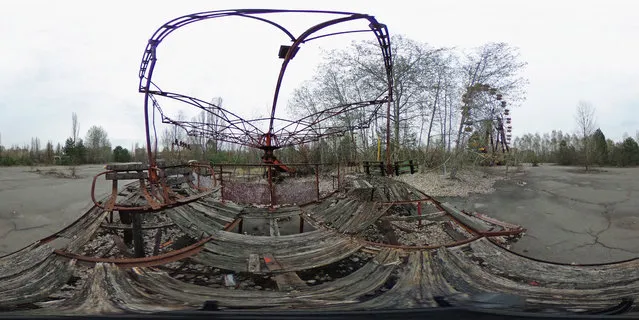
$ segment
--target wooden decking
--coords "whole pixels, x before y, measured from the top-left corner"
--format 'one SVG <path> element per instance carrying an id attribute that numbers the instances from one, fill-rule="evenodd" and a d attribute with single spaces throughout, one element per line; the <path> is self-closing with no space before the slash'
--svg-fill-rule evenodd
<path id="1" fill-rule="evenodd" d="M 129 227 L 119 222 L 106 222 L 107 213 L 95 206 L 66 229 L 10 255 L 0 258 L 0 310 L 18 309 L 31 314 L 55 314 L 149 312 L 198 309 L 206 301 L 215 300 L 222 308 L 303 308 L 329 310 L 347 310 L 438 307 L 437 297 L 445 297 L 454 304 L 478 294 L 498 292 L 520 296 L 526 303 L 524 309 L 598 310 L 617 305 L 623 298 L 635 296 L 639 288 L 639 260 L 593 266 L 556 264 L 528 258 L 509 251 L 485 234 L 495 231 L 511 231 L 519 227 L 482 217 L 472 217 L 445 204 L 419 216 L 402 207 L 402 215 L 390 213 L 396 205 L 391 201 L 403 201 L 401 207 L 416 200 L 422 201 L 424 196 L 400 185 L 380 187 L 371 182 L 358 181 L 350 192 L 336 194 L 322 201 L 305 205 L 277 208 L 247 208 L 228 202 L 219 201 L 213 194 L 161 211 L 170 221 L 143 224 L 148 229 L 169 229 L 200 241 L 180 249 L 180 254 L 164 261 L 168 254 L 147 257 L 143 260 L 156 267 L 137 267 L 127 264 L 106 263 L 80 257 L 85 245 L 110 232 Z M 454 244 L 426 247 L 380 244 L 364 239 L 363 232 L 376 227 L 379 221 L 398 223 L 439 222 L 448 218 L 447 223 L 458 222 L 471 233 L 471 238 L 459 245 Z M 300 215 L 316 228 L 307 232 L 287 235 L 259 236 L 223 230 L 243 219 L 286 219 Z M 228 288 L 187 281 L 177 276 L 187 265 L 208 278 L 229 274 L 261 277 L 275 283 L 274 287 Z M 303 274 L 337 269 L 350 271 L 317 283 L 314 279 L 304 281 Z M 358 264 L 362 253 L 371 257 Z M 164 264 L 174 264 L 169 268 L 157 268 Z"/>

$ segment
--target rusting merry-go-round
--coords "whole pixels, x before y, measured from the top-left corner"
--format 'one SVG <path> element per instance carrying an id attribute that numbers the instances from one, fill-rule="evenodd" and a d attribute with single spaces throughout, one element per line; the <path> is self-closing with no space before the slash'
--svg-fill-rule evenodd
<path id="1" fill-rule="evenodd" d="M 352 109 L 367 110 L 374 114 L 392 101 L 392 56 L 388 30 L 372 16 L 348 12 L 261 10 L 228 10 L 197 13 L 174 19 L 157 30 L 146 47 L 140 70 L 140 93 L 144 93 L 149 163 L 110 164 L 92 183 L 112 183 L 112 192 L 102 198 L 92 195 L 95 205 L 67 228 L 0 259 L 0 310 L 30 314 L 91 314 L 196 310 L 206 306 L 224 309 L 297 309 L 350 310 L 425 308 L 461 304 L 482 295 L 495 293 L 520 297 L 522 303 L 511 305 L 512 310 L 584 313 L 635 309 L 632 298 L 638 290 L 639 260 L 599 265 L 566 265 L 532 259 L 510 251 L 507 246 L 523 234 L 523 228 L 476 213 L 465 213 L 392 178 L 357 174 L 345 166 L 321 164 L 283 164 L 274 157 L 274 149 L 308 142 L 349 128 L 318 129 L 315 124 Z M 159 89 L 152 81 L 156 50 L 163 39 L 182 26 L 199 21 L 232 16 L 260 20 L 289 34 L 292 44 L 279 49 L 283 60 L 270 119 L 243 120 L 229 111 L 197 99 Z M 323 28 L 347 21 L 361 21 L 377 38 L 387 76 L 385 98 L 342 105 L 296 121 L 279 119 L 274 115 L 279 87 L 287 65 L 301 44 L 329 34 L 318 34 Z M 178 125 L 194 135 L 208 135 L 265 150 L 261 166 L 267 168 L 268 177 L 248 175 L 236 165 L 187 163 L 174 165 L 156 158 L 150 135 L 150 112 L 160 111 L 159 98 L 176 99 L 207 111 L 214 110 L 225 119 L 226 129 L 217 131 L 200 123 L 173 120 L 162 114 L 163 122 Z M 267 17 L 272 13 L 327 14 L 332 19 L 312 27 L 297 37 Z M 273 171 L 284 171 L 288 176 L 283 182 L 273 182 Z M 262 133 L 254 123 L 267 120 L 269 129 Z M 273 124 L 279 121 L 284 126 L 277 130 Z"/>

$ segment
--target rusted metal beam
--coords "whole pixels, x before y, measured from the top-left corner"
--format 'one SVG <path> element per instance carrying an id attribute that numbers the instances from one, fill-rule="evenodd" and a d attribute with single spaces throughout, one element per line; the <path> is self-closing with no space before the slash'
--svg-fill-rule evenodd
<path id="1" fill-rule="evenodd" d="M 234 221 L 226 225 L 223 230 L 225 231 L 229 231 L 233 229 L 237 226 L 242 224 L 243 219 L 241 218 L 236 218 Z M 241 234 L 241 231 L 240 232 Z"/>
<path id="2" fill-rule="evenodd" d="M 110 172 L 105 175 L 106 180 L 129 180 L 148 179 L 148 175 L 147 172 Z"/>
<path id="3" fill-rule="evenodd" d="M 103 258 L 84 256 L 60 250 L 55 250 L 54 253 L 60 256 L 79 261 L 85 263 L 94 264 L 99 262 L 104 263 L 112 263 L 121 268 L 142 267 L 150 267 L 164 264 L 180 260 L 194 255 L 200 252 L 206 242 L 212 239 L 212 237 L 207 237 L 192 245 L 176 250 L 160 255 L 147 257 L 126 259 L 120 258 Z"/>

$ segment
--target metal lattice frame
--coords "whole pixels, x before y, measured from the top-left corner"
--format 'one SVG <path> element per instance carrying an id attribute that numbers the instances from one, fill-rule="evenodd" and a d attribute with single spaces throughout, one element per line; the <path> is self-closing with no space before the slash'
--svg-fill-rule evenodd
<path id="1" fill-rule="evenodd" d="M 297 145 L 315 141 L 326 136 L 343 134 L 351 130 L 367 128 L 377 116 L 383 104 L 387 104 L 387 123 L 389 118 L 390 104 L 393 98 L 393 76 L 390 38 L 386 26 L 378 22 L 373 16 L 358 13 L 333 11 L 299 10 L 244 9 L 201 12 L 183 16 L 172 20 L 161 26 L 149 40 L 142 59 L 139 72 L 139 92 L 146 94 L 144 106 L 147 148 L 150 166 L 155 166 L 154 149 L 151 144 L 150 111 L 160 112 L 162 122 L 179 126 L 193 136 L 205 136 L 232 143 L 262 149 L 269 153 L 278 148 Z M 247 120 L 222 107 L 197 98 L 162 90 L 151 80 L 157 60 L 156 56 L 157 48 L 166 37 L 179 28 L 195 22 L 228 16 L 244 17 L 264 22 L 281 30 L 292 42 L 284 57 L 274 92 L 270 117 Z M 276 117 L 276 112 L 280 88 L 288 65 L 302 43 L 329 36 L 357 32 L 372 32 L 378 40 L 386 73 L 386 91 L 374 100 L 354 102 L 325 109 L 297 120 L 284 119 Z M 212 114 L 220 120 L 221 125 L 212 126 L 205 122 L 172 119 L 163 112 L 158 101 L 158 97 L 168 98 L 194 106 Z M 297 37 L 277 23 L 264 17 L 274 13 L 304 13 L 329 14 L 337 17 L 311 27 Z M 349 126 L 319 125 L 327 123 L 329 119 L 354 110 L 367 111 L 368 117 Z M 321 30 L 330 26 L 356 20 L 365 20 L 369 22 L 367 30 L 353 30 L 323 34 L 316 34 Z M 387 144 L 386 157 L 390 158 L 389 139 L 387 135 Z M 268 123 L 266 131 L 259 128 L 262 123 Z M 275 121 L 284 124 L 276 128 Z"/>
<path id="2" fill-rule="evenodd" d="M 485 84 L 477 84 L 468 88 L 466 93 L 461 97 L 464 104 L 461 114 L 470 119 L 466 124 L 465 132 L 472 132 L 474 123 L 478 123 L 486 125 L 485 132 L 485 141 L 490 143 L 490 151 L 493 156 L 498 152 L 505 153 L 510 152 L 510 146 L 512 127 L 511 122 L 510 111 L 507 107 L 507 102 L 503 99 L 503 95 L 499 93 L 497 89 Z M 482 115 L 481 119 L 472 119 L 470 115 L 471 113 L 471 106 L 476 94 L 486 94 L 487 100 L 481 103 L 490 105 L 489 110 Z"/>

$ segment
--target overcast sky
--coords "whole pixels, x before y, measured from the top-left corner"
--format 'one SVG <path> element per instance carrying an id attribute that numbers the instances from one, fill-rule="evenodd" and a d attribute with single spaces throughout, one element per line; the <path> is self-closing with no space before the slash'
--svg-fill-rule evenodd
<path id="1" fill-rule="evenodd" d="M 555 129 L 571 132 L 575 129 L 573 116 L 578 100 L 590 101 L 596 108 L 597 122 L 607 137 L 617 140 L 626 132 L 633 136 L 639 128 L 639 35 L 639 1 L 491 1 L 311 1 L 217 1 L 58 1 L 2 0 L 0 4 L 0 122 L 1 145 L 26 144 L 32 137 L 63 143 L 71 133 L 71 113 L 78 113 L 82 138 L 91 125 L 100 125 L 106 129 L 113 145 L 121 144 L 128 148 L 136 141 L 144 140 L 143 95 L 137 92 L 139 65 L 147 40 L 160 25 L 178 16 L 201 11 L 246 8 L 315 9 L 361 12 L 375 15 L 379 21 L 388 25 L 391 34 L 398 34 L 439 47 L 473 48 L 488 42 L 506 42 L 520 49 L 522 59 L 528 63 L 524 76 L 530 80 L 526 102 L 512 112 L 514 136 L 529 132 L 546 132 Z M 159 59 L 154 79 L 163 90 L 192 94 L 204 100 L 221 95 L 227 108 L 248 117 L 268 114 L 278 70 L 282 60 L 277 59 L 278 46 L 289 42 L 274 30 L 265 31 L 256 23 L 240 21 L 236 18 L 195 24 L 179 30 L 169 37 L 158 50 Z M 351 40 L 372 39 L 370 35 L 327 41 L 305 46 L 293 62 L 285 82 L 281 98 L 285 102 L 294 88 L 313 74 L 321 50 L 343 47 Z M 288 17 L 285 24 L 298 32 L 320 21 Z M 195 114 L 194 110 L 186 109 L 187 117 Z M 178 112 L 178 107 L 166 112 Z"/>

